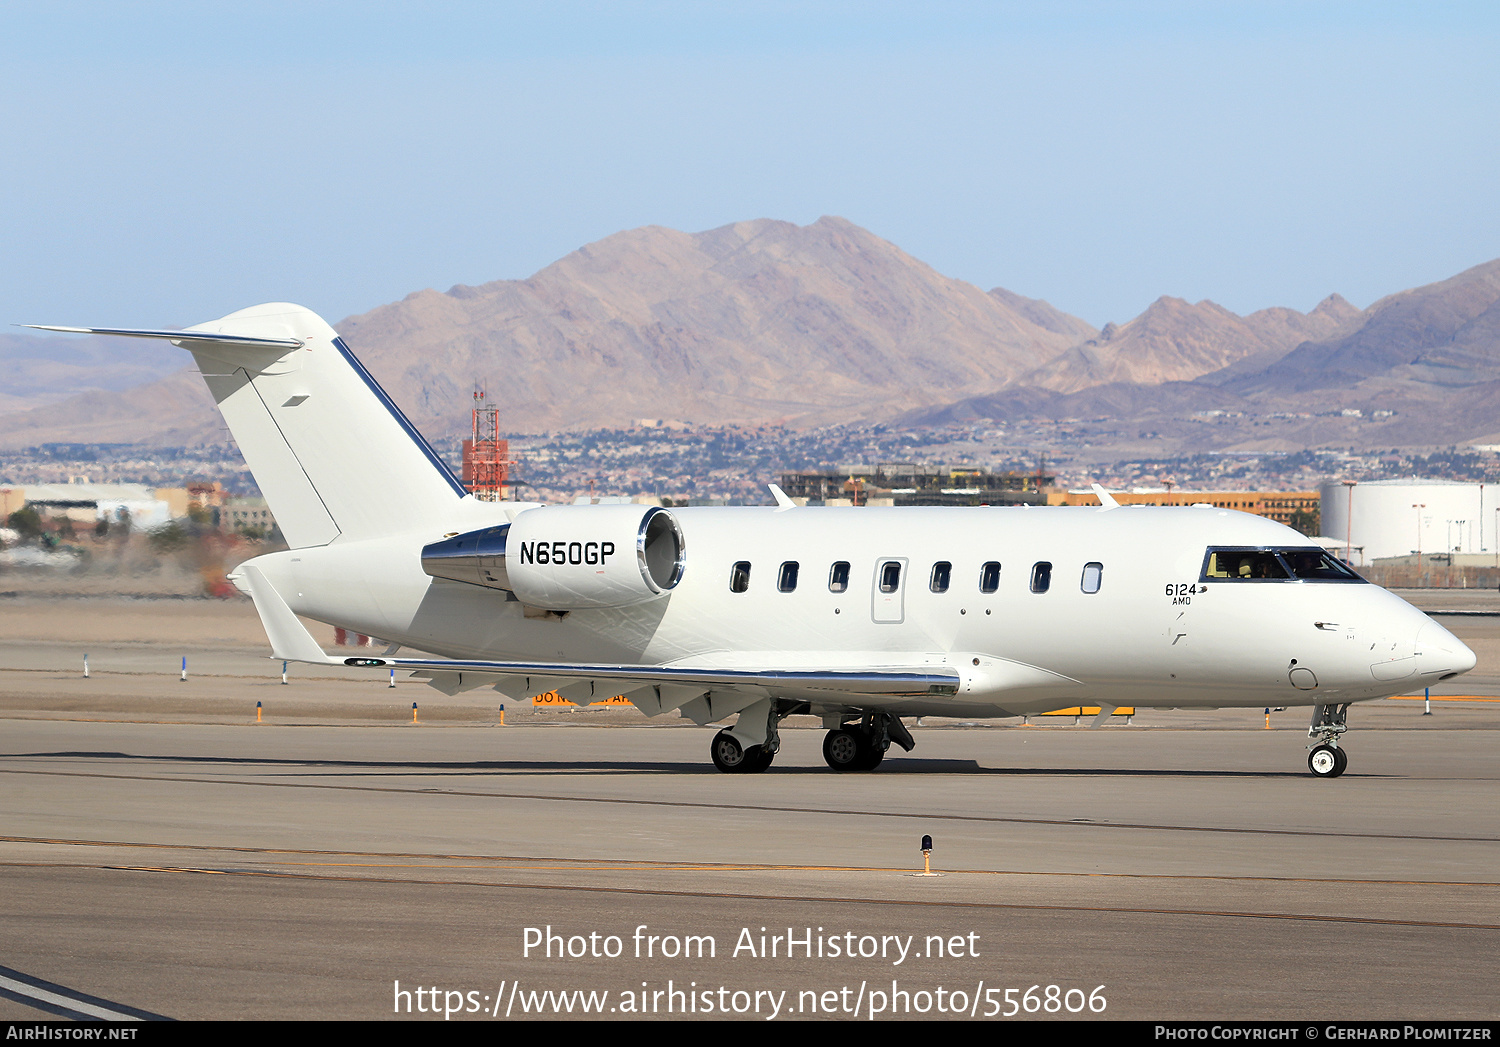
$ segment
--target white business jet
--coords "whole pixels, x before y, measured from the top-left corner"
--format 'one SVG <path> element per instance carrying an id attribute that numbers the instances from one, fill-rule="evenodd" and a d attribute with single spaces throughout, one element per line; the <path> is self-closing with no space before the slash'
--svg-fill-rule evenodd
<path id="1" fill-rule="evenodd" d="M 713 763 L 724 772 L 764 772 L 779 751 L 778 723 L 795 712 L 823 717 L 825 761 L 836 771 L 872 771 L 893 742 L 909 751 L 915 743 L 901 716 L 1012 717 L 1086 704 L 1100 706 L 1099 723 L 1121 706 L 1194 708 L 1312 705 L 1308 767 L 1316 777 L 1337 778 L 1347 767 L 1342 741 L 1349 703 L 1404 693 L 1472 669 L 1476 656 L 1448 631 L 1277 522 L 1213 508 L 1122 508 L 1099 487 L 1100 508 L 799 508 L 773 485 L 776 507 L 675 508 L 478 501 L 470 496 L 331 327 L 304 307 L 268 303 L 181 331 L 46 327 L 51 330 L 166 339 L 191 352 L 291 548 L 246 561 L 231 579 L 254 600 L 277 659 L 409 670 L 447 695 L 487 686 L 518 700 L 551 691 L 580 704 L 622 694 L 648 717 L 677 713 L 703 725 L 734 719 L 710 744 Z M 393 641 L 383 657 L 334 658 L 316 643 L 296 615 Z M 397 657 L 400 647 L 441 657 Z"/>

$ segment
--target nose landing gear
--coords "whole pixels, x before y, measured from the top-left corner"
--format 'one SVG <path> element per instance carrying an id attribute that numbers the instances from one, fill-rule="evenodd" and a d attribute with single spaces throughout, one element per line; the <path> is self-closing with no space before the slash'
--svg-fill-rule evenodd
<path id="1" fill-rule="evenodd" d="M 1347 766 L 1347 754 L 1339 745 L 1339 738 L 1347 729 L 1346 722 L 1348 703 L 1338 704 L 1321 704 L 1314 706 L 1312 719 L 1309 729 L 1309 737 L 1317 740 L 1309 749 L 1308 767 L 1313 776 L 1321 778 L 1337 778 L 1343 774 Z"/>
<path id="2" fill-rule="evenodd" d="M 1322 778 L 1335 778 L 1343 773 L 1347 765 L 1347 757 L 1344 750 L 1327 745 L 1319 745 L 1311 750 L 1308 760 L 1309 769 L 1314 776 Z"/>

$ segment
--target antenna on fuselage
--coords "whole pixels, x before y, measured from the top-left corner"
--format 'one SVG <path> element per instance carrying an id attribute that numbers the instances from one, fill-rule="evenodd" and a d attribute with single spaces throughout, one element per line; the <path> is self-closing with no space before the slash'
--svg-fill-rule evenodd
<path id="1" fill-rule="evenodd" d="M 1099 499 L 1102 509 L 1106 510 L 1111 509 L 1118 508 L 1120 503 L 1101 485 L 1096 482 L 1091 484 L 1091 489 Z"/>
<path id="2" fill-rule="evenodd" d="M 796 502 L 786 495 L 780 486 L 774 483 L 771 483 L 767 485 L 771 493 L 777 504 L 777 512 L 779 512 L 798 507 Z"/>

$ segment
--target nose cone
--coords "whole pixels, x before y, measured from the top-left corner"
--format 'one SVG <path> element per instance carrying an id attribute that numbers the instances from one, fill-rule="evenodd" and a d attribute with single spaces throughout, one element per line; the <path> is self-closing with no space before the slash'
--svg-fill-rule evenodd
<path id="1" fill-rule="evenodd" d="M 1415 643 L 1415 654 L 1419 660 L 1419 673 L 1424 677 L 1444 679 L 1467 672 L 1475 667 L 1477 660 L 1475 654 L 1466 645 L 1450 632 L 1429 618 L 1418 631 Z"/>

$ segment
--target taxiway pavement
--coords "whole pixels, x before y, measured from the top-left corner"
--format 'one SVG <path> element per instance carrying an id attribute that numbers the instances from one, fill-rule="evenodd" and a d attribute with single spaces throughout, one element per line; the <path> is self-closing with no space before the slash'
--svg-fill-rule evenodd
<path id="1" fill-rule="evenodd" d="M 175 1018 L 427 1018 L 458 1003 L 454 1018 L 520 1019 L 597 1006 L 605 1017 L 720 1017 L 870 1017 L 1000 1017 L 1034 985 L 1035 1018 L 1093 1017 L 1169 1018 L 1495 1018 L 1494 985 L 1500 953 L 1500 702 L 1440 702 L 1430 718 L 1412 701 L 1359 705 L 1350 713 L 1349 773 L 1332 782 L 1305 773 L 1306 711 L 1220 713 L 1142 713 L 1132 726 L 930 724 L 872 775 L 834 775 L 822 763 L 818 728 L 788 728 L 777 764 L 762 776 L 720 776 L 706 759 L 710 729 L 647 726 L 633 711 L 510 711 L 502 728 L 492 698 L 446 699 L 413 683 L 297 677 L 282 688 L 277 666 L 175 679 L 172 669 L 98 668 L 86 682 L 66 658 L 40 666 L 34 640 L 0 639 L 0 964 L 14 974 L 113 1003 Z M 224 629 L 193 641 L 191 667 L 224 654 L 255 658 L 253 639 Z M 152 644 L 117 634 L 99 649 L 153 657 Z M 1495 643 L 1500 624 L 1459 618 L 1470 642 Z M 44 1017 L 23 999 L 0 998 L 0 1018 Z M 934 837 L 933 877 L 920 877 L 922 835 Z M 164 628 L 147 607 L 121 634 Z M 527 939 L 555 934 L 552 959 Z"/>

